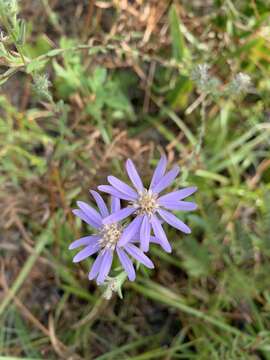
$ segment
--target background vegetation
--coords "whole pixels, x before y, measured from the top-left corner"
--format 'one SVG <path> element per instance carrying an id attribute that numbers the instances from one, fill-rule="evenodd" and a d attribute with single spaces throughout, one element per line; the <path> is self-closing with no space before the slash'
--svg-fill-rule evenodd
<path id="1" fill-rule="evenodd" d="M 269 0 L 149 1 L 26 0 L 20 2 L 20 13 L 14 7 L 4 12 L 6 4 L 13 6 L 16 2 L 1 0 L 1 27 L 0 62 L 1 66 L 0 127 L 0 254 L 1 258 L 0 295 L 0 359 L 96 359 L 103 360 L 126 359 L 138 360 L 155 359 L 270 359 L 270 293 L 269 289 L 270 257 L 270 162 L 269 158 L 270 110 L 270 27 L 269 23 L 270 5 Z M 128 157 L 132 158 L 147 181 L 160 155 L 165 150 L 171 163 L 178 163 L 182 169 L 181 178 L 174 186 L 196 185 L 200 189 L 194 197 L 200 209 L 185 218 L 194 231 L 188 236 L 169 230 L 169 236 L 174 252 L 168 255 L 154 246 L 151 255 L 156 265 L 154 270 L 140 273 L 135 283 L 125 282 L 122 301 L 115 295 L 109 302 L 102 297 L 102 290 L 86 279 L 90 261 L 74 265 L 68 246 L 72 240 L 87 233 L 87 229 L 70 213 L 77 199 L 88 199 L 88 190 L 106 181 L 108 172 L 123 177 L 123 161 Z"/>

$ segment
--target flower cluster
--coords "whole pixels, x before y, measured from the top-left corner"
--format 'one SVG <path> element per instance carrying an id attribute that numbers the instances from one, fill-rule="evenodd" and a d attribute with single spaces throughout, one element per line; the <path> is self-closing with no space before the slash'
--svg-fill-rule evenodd
<path id="1" fill-rule="evenodd" d="M 220 85 L 220 83 L 218 79 L 210 74 L 209 69 L 210 71 L 210 66 L 207 64 L 200 64 L 195 67 L 191 73 L 191 78 L 196 84 L 200 92 L 207 94 L 213 94 L 217 92 Z"/>
<path id="2" fill-rule="evenodd" d="M 250 76 L 247 74 L 241 72 L 237 74 L 231 82 L 229 87 L 229 91 L 234 95 L 244 94 L 249 92 L 250 91 L 251 91 L 252 86 L 252 82 Z"/>
<path id="3" fill-rule="evenodd" d="M 154 264 L 145 254 L 149 249 L 151 243 L 159 244 L 167 252 L 171 252 L 171 247 L 163 227 L 164 222 L 187 234 L 191 232 L 190 228 L 170 211 L 190 211 L 196 209 L 196 203 L 182 200 L 193 194 L 198 188 L 190 187 L 160 195 L 163 191 L 173 183 L 179 172 L 179 166 L 174 166 L 170 171 L 166 172 L 167 162 L 166 156 L 162 156 L 154 172 L 149 188 L 145 188 L 141 179 L 132 161 L 128 159 L 126 163 L 126 172 L 133 186 L 133 188 L 114 176 L 108 176 L 109 185 L 102 185 L 98 187 L 99 191 L 104 192 L 111 195 L 111 206 L 109 210 L 100 194 L 95 191 L 90 191 L 97 205 L 98 210 L 81 201 L 77 201 L 78 209 L 73 210 L 74 214 L 94 229 L 94 234 L 77 240 L 70 245 L 69 249 L 75 249 L 81 246 L 85 247 L 74 257 L 73 262 L 79 262 L 98 252 L 98 254 L 89 273 L 89 280 L 95 279 L 98 285 L 103 284 L 107 279 L 112 266 L 113 258 L 115 252 L 130 281 L 134 281 L 136 276 L 133 264 L 134 259 L 149 268 L 154 268 Z M 127 206 L 121 208 L 121 202 L 127 202 Z"/>

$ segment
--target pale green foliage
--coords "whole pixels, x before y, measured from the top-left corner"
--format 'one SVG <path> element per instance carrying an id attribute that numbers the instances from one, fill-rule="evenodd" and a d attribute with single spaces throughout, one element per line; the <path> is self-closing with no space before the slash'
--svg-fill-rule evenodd
<path id="1" fill-rule="evenodd" d="M 16 0 L 0 0 L 0 12 L 1 16 L 4 16 L 9 19 L 10 22 L 14 28 L 15 28 L 17 20 L 18 10 L 19 12 L 18 1 Z"/>
<path id="2" fill-rule="evenodd" d="M 48 76 L 46 75 L 40 74 L 42 75 L 38 74 L 35 76 L 34 77 L 34 82 L 33 89 L 36 94 L 39 98 L 44 99 L 48 101 L 52 101 L 52 99 L 51 95 L 49 91 L 49 87 L 51 86 L 51 82 L 48 80 Z"/>

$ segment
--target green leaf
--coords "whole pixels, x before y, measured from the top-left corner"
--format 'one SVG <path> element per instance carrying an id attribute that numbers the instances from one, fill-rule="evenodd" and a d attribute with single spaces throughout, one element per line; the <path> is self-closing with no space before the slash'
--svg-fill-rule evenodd
<path id="1" fill-rule="evenodd" d="M 45 66 L 48 61 L 47 59 L 34 59 L 27 65 L 26 70 L 27 73 L 30 74 L 34 72 L 38 72 L 39 71 Z"/>
<path id="2" fill-rule="evenodd" d="M 180 29 L 180 22 L 174 5 L 172 5 L 169 12 L 169 21 L 170 29 L 172 44 L 172 54 L 173 58 L 179 62 L 183 60 L 185 49 L 185 45 L 183 35 Z"/>
<path id="3" fill-rule="evenodd" d="M 8 54 L 5 47 L 3 43 L 0 43 L 0 56 L 6 58 L 4 57 L 8 56 Z"/>
<path id="4" fill-rule="evenodd" d="M 51 45 L 48 41 L 48 38 L 43 34 L 38 36 L 37 37 L 33 43 L 31 42 L 26 42 L 23 47 L 25 52 L 28 56 L 29 57 L 33 59 L 38 60 L 37 58 L 44 55 L 51 50 Z"/>
<path id="5" fill-rule="evenodd" d="M 182 109 L 186 107 L 188 102 L 189 96 L 192 90 L 193 86 L 192 80 L 191 82 L 188 76 L 179 76 L 179 77 L 173 89 L 169 92 L 167 97 L 169 102 L 172 106 L 174 110 L 177 110 Z"/>
<path id="6" fill-rule="evenodd" d="M 94 71 L 93 75 L 88 81 L 91 88 L 93 92 L 97 92 L 99 89 L 103 89 L 103 84 L 105 83 L 107 76 L 107 71 L 106 69 L 101 67 L 97 67 Z"/>
<path id="7" fill-rule="evenodd" d="M 47 54 L 48 57 L 53 57 L 58 55 L 62 53 L 63 53 L 63 49 L 52 49 L 54 50 L 50 50 Z"/>

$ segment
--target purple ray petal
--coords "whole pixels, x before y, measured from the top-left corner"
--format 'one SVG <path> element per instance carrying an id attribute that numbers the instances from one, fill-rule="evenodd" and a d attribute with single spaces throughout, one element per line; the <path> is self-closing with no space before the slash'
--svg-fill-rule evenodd
<path id="1" fill-rule="evenodd" d="M 128 242 L 133 243 L 140 243 L 140 233 L 138 230 Z M 142 215 L 141 215 L 142 217 L 144 216 Z"/>
<path id="2" fill-rule="evenodd" d="M 158 244 L 161 245 L 161 243 L 159 239 L 155 236 L 150 236 L 150 243 Z"/>
<path id="3" fill-rule="evenodd" d="M 111 195 L 119 198 L 125 200 L 129 201 L 133 201 L 134 199 L 134 198 L 127 195 L 117 190 L 112 186 L 108 185 L 100 185 L 99 187 L 98 185 L 98 190 L 102 191 L 103 192 L 107 193 Z"/>
<path id="4" fill-rule="evenodd" d="M 165 155 L 162 155 L 152 177 L 151 183 L 150 185 L 150 189 L 151 189 L 158 183 L 165 173 L 167 164 L 167 160 Z"/>
<path id="5" fill-rule="evenodd" d="M 114 213 L 110 215 L 104 219 L 103 220 L 103 224 L 110 224 L 118 222 L 124 219 L 130 215 L 137 210 L 136 209 L 136 208 L 129 206 L 127 207 L 122 209 L 117 212 Z"/>
<path id="6" fill-rule="evenodd" d="M 157 244 L 163 248 L 163 250 L 169 253 L 173 250 L 172 249 L 170 244 L 167 240 L 167 242 L 162 241 L 158 238 L 155 236 L 150 236 L 150 243 L 152 243 Z"/>
<path id="7" fill-rule="evenodd" d="M 188 211 L 192 211 L 196 209 L 197 207 L 197 205 L 196 204 L 192 202 L 178 201 L 167 201 L 158 199 L 158 204 L 170 210 Z"/>
<path id="8" fill-rule="evenodd" d="M 142 216 L 138 216 L 133 220 L 132 220 L 130 224 L 125 228 L 119 240 L 118 245 L 119 246 L 123 246 L 129 242 L 133 237 L 138 232 L 142 222 L 143 217 Z"/>
<path id="9" fill-rule="evenodd" d="M 139 193 L 139 191 L 143 191 L 144 187 L 142 181 L 132 160 L 128 159 L 126 162 L 126 170 L 130 179 L 134 186 L 137 190 Z"/>
<path id="10" fill-rule="evenodd" d="M 171 192 L 167 194 L 160 197 L 159 200 L 170 201 L 176 201 L 181 200 L 191 195 L 195 192 L 197 191 L 197 187 L 189 187 L 177 191 Z"/>
<path id="11" fill-rule="evenodd" d="M 111 199 L 111 213 L 114 213 L 120 210 L 120 199 L 116 197 L 112 196 Z"/>
<path id="12" fill-rule="evenodd" d="M 96 202 L 100 212 L 103 218 L 109 215 L 109 212 L 107 207 L 102 197 L 96 191 L 92 190 L 90 190 L 90 192 L 94 198 Z"/>
<path id="13" fill-rule="evenodd" d="M 166 210 L 158 209 L 158 212 L 159 214 L 167 223 L 183 232 L 188 234 L 191 233 L 191 229 L 184 223 L 180 220 L 174 215 Z"/>
<path id="14" fill-rule="evenodd" d="M 140 230 L 140 242 L 141 248 L 143 252 L 147 252 L 149 249 L 149 245 L 150 237 L 151 227 L 148 216 L 146 214 L 143 218 L 142 224 Z"/>
<path id="15" fill-rule="evenodd" d="M 98 251 L 99 249 L 99 245 L 96 241 L 96 243 L 88 245 L 87 247 L 82 250 L 73 258 L 73 262 L 76 263 L 81 261 L 92 255 Z"/>
<path id="16" fill-rule="evenodd" d="M 162 247 L 166 252 L 170 252 L 172 251 L 170 243 L 168 241 L 167 237 L 159 220 L 155 215 L 152 215 L 151 220 L 151 222 L 155 236 L 158 238 Z"/>
<path id="17" fill-rule="evenodd" d="M 100 225 L 95 222 L 86 215 L 83 211 L 78 209 L 74 209 L 73 211 L 72 209 L 73 214 L 78 217 L 82 220 L 84 221 L 91 226 L 96 229 L 100 228 Z"/>
<path id="18" fill-rule="evenodd" d="M 123 250 L 118 247 L 116 247 L 116 250 L 120 261 L 123 267 L 127 274 L 130 281 L 134 281 L 136 277 L 135 271 L 133 266 L 132 262 Z"/>
<path id="19" fill-rule="evenodd" d="M 97 224 L 102 225 L 102 218 L 100 214 L 93 208 L 86 203 L 81 201 L 77 201 L 77 204 L 80 209 L 85 213 L 87 217 Z"/>
<path id="20" fill-rule="evenodd" d="M 88 278 L 90 280 L 94 280 L 92 279 L 96 278 L 97 274 L 99 273 L 102 260 L 103 256 L 103 253 L 100 253 L 95 260 L 89 273 Z"/>
<path id="21" fill-rule="evenodd" d="M 130 186 L 126 184 L 122 181 L 113 176 L 108 176 L 108 182 L 115 188 L 122 193 L 129 196 L 130 197 L 134 200 L 137 199 L 138 195 Z"/>
<path id="22" fill-rule="evenodd" d="M 100 269 L 99 274 L 97 278 L 97 284 L 99 285 L 103 283 L 109 273 L 109 272 L 111 268 L 113 257 L 113 251 L 109 249 L 110 250 L 105 250 L 103 255 L 101 264 L 100 265 Z"/>
<path id="23" fill-rule="evenodd" d="M 83 237 L 79 239 L 72 242 L 69 247 L 69 250 L 72 250 L 84 245 L 91 245 L 89 244 L 94 243 L 100 239 L 100 236 L 96 235 L 92 235 L 94 236 L 89 236 Z"/>
<path id="24" fill-rule="evenodd" d="M 128 243 L 124 248 L 133 258 L 137 260 L 144 265 L 149 268 L 154 268 L 154 265 L 152 261 L 138 248 L 134 245 L 130 243 Z"/>
<path id="25" fill-rule="evenodd" d="M 163 176 L 160 180 L 152 189 L 153 192 L 155 193 L 159 193 L 169 186 L 170 186 L 179 173 L 180 169 L 178 166 L 174 166 L 167 174 Z"/>

